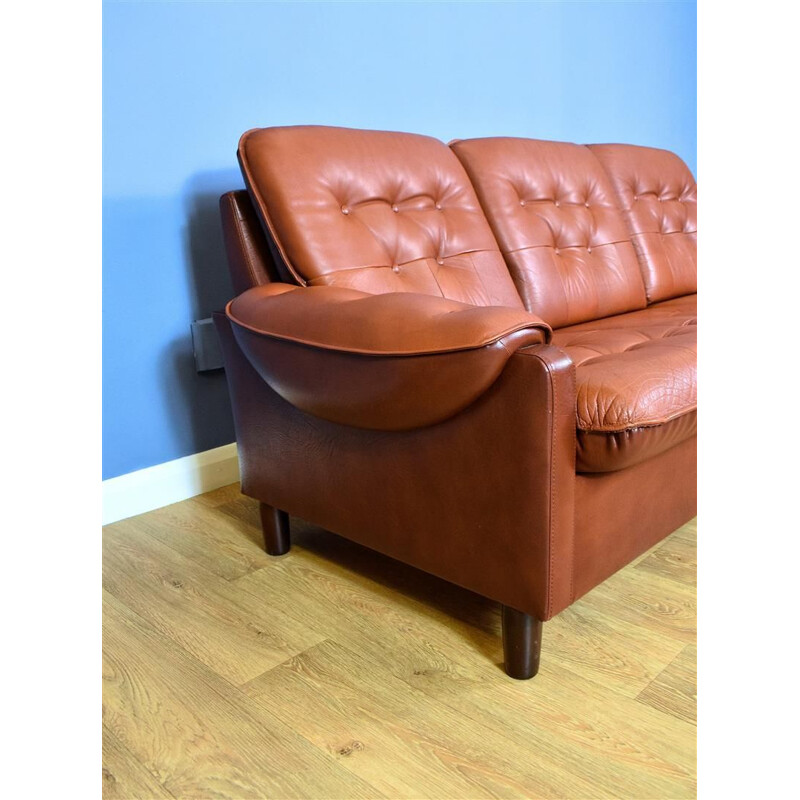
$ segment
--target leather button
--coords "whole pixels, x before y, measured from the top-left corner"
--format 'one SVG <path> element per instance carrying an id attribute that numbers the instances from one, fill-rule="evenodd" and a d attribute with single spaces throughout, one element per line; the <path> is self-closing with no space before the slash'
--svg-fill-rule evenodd
<path id="1" fill-rule="evenodd" d="M 396 205 L 392 205 L 392 209 L 395 213 L 399 212 L 399 207 Z"/>
<path id="2" fill-rule="evenodd" d="M 348 215 L 350 212 L 350 211 L 349 207 L 345 206 L 343 206 L 342 205 L 341 210 L 344 215 Z"/>
<path id="3" fill-rule="evenodd" d="M 526 201 L 524 200 L 520 200 L 520 206 L 524 206 L 526 205 Z"/>
<path id="4" fill-rule="evenodd" d="M 590 205 L 588 201 L 587 200 L 584 204 L 585 207 L 588 208 L 589 208 Z"/>
<path id="5" fill-rule="evenodd" d="M 440 203 L 436 203 L 435 206 L 436 209 L 441 211 L 442 210 L 442 206 Z"/>
<path id="6" fill-rule="evenodd" d="M 556 200 L 555 202 L 555 206 L 558 207 L 560 207 L 560 201 Z"/>
<path id="7" fill-rule="evenodd" d="M 556 255 L 560 255 L 560 250 L 557 246 L 555 249 L 555 253 Z"/>
<path id="8" fill-rule="evenodd" d="M 437 264 L 442 265 L 444 264 L 444 260 L 441 258 L 437 258 L 436 260 Z"/>
<path id="9" fill-rule="evenodd" d="M 587 252 L 590 253 L 592 252 L 592 248 L 591 246 L 587 246 Z"/>
<path id="10" fill-rule="evenodd" d="M 392 271 L 395 273 L 399 273 L 400 269 L 398 265 L 393 265 L 392 267 Z"/>

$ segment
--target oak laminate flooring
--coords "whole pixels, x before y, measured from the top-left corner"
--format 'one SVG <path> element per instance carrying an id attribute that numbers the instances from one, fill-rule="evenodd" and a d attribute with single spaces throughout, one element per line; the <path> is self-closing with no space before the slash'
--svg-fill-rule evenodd
<path id="1" fill-rule="evenodd" d="M 479 728 L 463 724 L 463 718 L 450 707 L 405 684 L 375 662 L 328 640 L 254 680 L 244 689 L 281 720 L 294 719 L 294 725 L 313 743 L 344 756 L 342 763 L 390 797 L 419 797 L 422 786 L 426 797 L 569 797 L 578 790 L 585 796 L 593 791 L 593 786 L 564 770 L 560 763 L 533 754 L 528 742 L 524 747 L 501 734 L 488 737 Z M 291 699 L 305 698 L 308 705 L 299 715 Z"/>
<path id="2" fill-rule="evenodd" d="M 305 547 L 296 558 L 284 558 L 267 569 L 243 577 L 236 583 L 273 604 L 289 593 L 298 595 L 287 613 L 296 613 L 304 622 L 324 620 L 328 633 L 335 629 L 340 637 L 352 637 L 356 630 L 364 631 L 362 647 L 408 653 L 414 660 L 408 669 L 456 670 L 458 661 L 471 651 L 464 651 L 464 637 L 481 646 L 483 661 L 488 653 L 496 664 L 501 660 L 500 618 L 497 604 L 323 531 L 293 520 L 296 541 Z M 613 617 L 597 614 L 588 604 L 577 604 L 546 624 L 547 658 L 561 667 L 590 676 L 603 685 L 620 687 L 634 698 L 682 649 L 683 643 L 633 626 L 618 626 Z M 420 619 L 435 619 L 436 624 L 419 627 Z M 396 642 L 398 627 L 407 632 Z M 466 625 L 453 625 L 453 616 Z M 460 598 L 464 607 L 455 608 Z"/>
<path id="3" fill-rule="evenodd" d="M 554 763 L 570 761 L 576 776 L 589 771 L 598 790 L 604 784 L 613 797 L 619 788 L 637 787 L 640 796 L 656 796 L 668 786 L 675 790 L 670 796 L 692 796 L 680 793 L 680 787 L 693 785 L 693 734 L 684 723 L 654 713 L 644 714 L 635 702 L 603 690 L 604 674 L 595 675 L 597 682 L 581 679 L 549 650 L 538 677 L 529 684 L 504 679 L 497 666 L 501 658 L 499 617 L 480 615 L 483 627 L 491 617 L 497 624 L 480 631 L 405 595 L 398 601 L 381 585 L 359 573 L 349 574 L 338 561 L 319 562 L 319 556 L 307 550 L 298 559 L 283 559 L 272 569 L 253 574 L 237 582 L 268 602 L 295 589 L 292 611 L 304 618 L 325 619 L 330 637 L 346 641 L 357 653 L 350 670 L 357 674 L 368 662 L 460 712 L 477 729 L 515 740 L 540 758 L 551 757 Z M 653 662 L 653 678 L 683 646 L 674 640 L 662 648 L 662 660 Z M 632 699 L 642 684 L 637 670 L 626 692 Z M 666 742 L 648 742 L 654 729 L 667 734 Z M 623 666 L 629 657 L 621 648 L 615 658 Z M 339 547 L 345 551 L 356 546 L 339 539 Z M 402 608 L 408 605 L 420 607 L 411 615 Z M 468 607 L 478 596 L 466 596 Z M 325 551 L 332 558 L 330 540 Z M 310 536 L 298 535 L 308 545 Z M 545 634 L 554 623 L 555 619 L 546 625 Z"/>
<path id="4" fill-rule="evenodd" d="M 111 596 L 105 593 L 103 638 L 104 724 L 175 798 L 201 797 L 206 798 L 318 797 L 361 798 L 380 797 L 378 793 L 279 721 L 261 713 L 243 694 L 161 634 Z"/>
<path id="5" fill-rule="evenodd" d="M 206 505 L 195 498 L 124 521 L 125 525 L 138 528 L 152 537 L 174 549 L 206 569 L 228 580 L 233 580 L 265 566 L 271 561 L 261 545 L 263 538 L 260 530 L 248 528 L 226 514 L 218 512 L 217 507 Z"/>
<path id="6" fill-rule="evenodd" d="M 154 800 L 174 800 L 174 796 L 167 791 L 157 780 L 127 749 L 104 724 L 102 737 L 103 787 L 103 797 L 107 800 L 128 800 L 128 798 L 150 798 Z"/>
<path id="7" fill-rule="evenodd" d="M 666 712 L 672 716 L 696 723 L 696 647 L 689 645 L 638 695 L 638 700 L 655 708 Z"/>
<path id="8" fill-rule="evenodd" d="M 645 571 L 635 567 L 623 569 L 592 590 L 586 599 L 596 610 L 613 618 L 620 624 L 642 625 L 659 634 L 690 645 L 696 641 L 696 591 L 694 587 L 650 571 Z"/>
<path id="9" fill-rule="evenodd" d="M 690 522 L 666 540 L 663 545 L 648 553 L 645 558 L 636 564 L 636 569 L 650 571 L 661 576 L 685 583 L 690 586 L 696 586 L 697 553 L 696 538 L 696 522 Z"/>
<path id="10" fill-rule="evenodd" d="M 267 608 L 258 598 L 237 591 L 227 582 L 149 536 L 136 535 L 137 526 L 125 522 L 106 528 L 104 554 L 104 588 L 159 630 L 166 634 L 208 666 L 233 683 L 245 682 L 289 657 L 322 640 L 322 636 L 311 631 L 276 608 Z"/>
<path id="11" fill-rule="evenodd" d="M 114 682 L 106 720 L 120 778 L 104 795 L 152 775 L 177 798 L 261 796 L 328 797 L 343 789 L 343 781 L 355 780 L 352 797 L 564 797 L 689 798 L 695 794 L 693 523 L 689 523 L 545 626 L 541 672 L 532 682 L 516 682 L 503 675 L 498 605 L 293 518 L 293 549 L 277 560 L 263 555 L 257 505 L 233 486 L 106 528 L 105 582 L 116 614 L 134 618 L 139 643 L 131 643 L 131 631 L 106 641 L 107 657 L 118 672 L 131 650 L 137 650 L 137 691 L 119 692 Z M 208 774 L 203 739 L 197 741 L 193 714 L 207 721 L 216 759 L 241 740 L 229 727 L 239 710 L 254 725 L 290 732 L 292 753 L 259 761 L 259 783 L 248 783 L 240 765 L 217 787 Z M 174 749 L 164 748 L 146 693 L 177 702 L 184 725 L 174 728 Z M 192 664 L 191 692 L 174 699 L 167 688 Z M 221 692 L 234 712 L 207 715 L 208 692 Z M 145 648 L 140 628 L 160 643 L 156 650 Z"/>

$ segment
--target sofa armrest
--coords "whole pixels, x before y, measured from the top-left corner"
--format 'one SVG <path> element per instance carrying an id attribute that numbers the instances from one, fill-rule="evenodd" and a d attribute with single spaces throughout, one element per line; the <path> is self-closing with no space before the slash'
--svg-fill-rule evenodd
<path id="1" fill-rule="evenodd" d="M 408 293 L 373 295 L 336 286 L 298 287 L 285 284 L 267 284 L 249 290 L 230 302 L 225 310 L 238 344 L 255 370 L 274 391 L 297 408 L 322 419 L 354 427 L 384 430 L 407 430 L 441 422 L 471 404 L 494 383 L 511 355 L 521 347 L 549 342 L 551 331 L 545 322 L 522 309 L 474 306 L 433 296 Z"/>

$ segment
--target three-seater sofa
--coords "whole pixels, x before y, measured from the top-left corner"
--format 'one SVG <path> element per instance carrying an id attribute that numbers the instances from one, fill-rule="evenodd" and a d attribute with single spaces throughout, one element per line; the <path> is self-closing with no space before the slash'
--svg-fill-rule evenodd
<path id="1" fill-rule="evenodd" d="M 687 166 L 671 152 L 632 145 L 589 145 L 503 137 L 445 143 L 415 134 L 302 126 L 251 130 L 240 139 L 238 156 L 248 190 L 226 193 L 219 203 L 236 296 L 216 319 L 230 385 L 244 493 L 260 501 L 266 548 L 273 555 L 288 551 L 290 513 L 501 603 L 506 673 L 528 679 L 538 670 L 542 624 L 695 515 L 696 501 L 696 183 Z"/>

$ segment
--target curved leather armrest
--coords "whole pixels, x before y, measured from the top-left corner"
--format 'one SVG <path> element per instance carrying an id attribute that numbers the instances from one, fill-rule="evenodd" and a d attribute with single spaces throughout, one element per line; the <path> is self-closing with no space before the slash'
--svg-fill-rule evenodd
<path id="1" fill-rule="evenodd" d="M 544 321 L 522 309 L 474 306 L 433 296 L 408 293 L 373 295 L 336 286 L 298 287 L 285 284 L 270 284 L 252 288 L 230 302 L 226 309 L 239 347 L 265 382 L 284 399 L 301 410 L 327 420 L 354 427 L 383 430 L 407 430 L 444 421 L 476 400 L 498 377 L 511 354 L 521 347 L 549 341 L 552 332 Z"/>

